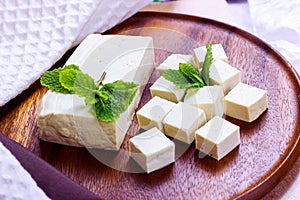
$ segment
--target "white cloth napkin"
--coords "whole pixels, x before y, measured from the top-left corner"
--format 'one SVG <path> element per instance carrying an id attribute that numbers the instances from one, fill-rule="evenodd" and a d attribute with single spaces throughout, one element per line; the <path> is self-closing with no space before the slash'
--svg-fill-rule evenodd
<path id="1" fill-rule="evenodd" d="M 10 151 L 4 147 L 0 141 L 0 195 L 0 199 L 8 199 L 6 200 L 15 199 L 24 200 L 28 199 L 35 200 L 42 200 L 49 199 L 42 190 L 38 187 L 36 183 L 32 178 L 30 174 L 23 168 L 16 158 L 12 155 Z"/>
<path id="2" fill-rule="evenodd" d="M 122 0 L 67 0 L 63 1 L 59 0 L 1 0 L 0 5 L 0 106 L 2 106 L 32 84 L 41 74 L 47 70 L 73 45 L 78 43 L 88 34 L 98 31 L 102 32 L 114 26 L 130 16 L 146 5 L 153 1 L 151 0 L 132 0 L 128 1 Z"/>

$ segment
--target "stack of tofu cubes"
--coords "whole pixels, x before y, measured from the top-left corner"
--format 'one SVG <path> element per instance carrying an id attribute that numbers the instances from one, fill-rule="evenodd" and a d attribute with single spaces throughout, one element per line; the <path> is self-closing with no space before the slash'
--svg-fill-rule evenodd
<path id="1" fill-rule="evenodd" d="M 222 158 L 240 144 L 240 128 L 236 125 L 222 118 L 224 114 L 247 122 L 251 122 L 258 118 L 267 108 L 268 104 L 267 95 L 267 91 L 242 83 L 241 82 L 241 72 L 236 68 L 228 64 L 228 58 L 221 44 L 213 44 L 212 49 L 214 60 L 210 68 L 210 85 L 202 88 L 197 88 L 181 89 L 161 76 L 151 87 L 150 91 L 153 98 L 142 107 L 137 113 L 138 122 L 140 127 L 146 131 L 130 139 L 130 149 L 131 155 L 141 166 L 144 170 L 148 173 L 161 168 L 175 161 L 175 144 L 165 136 L 174 138 L 190 145 L 195 139 L 196 149 L 218 160 Z M 191 63 L 196 69 L 201 70 L 206 54 L 206 47 L 202 46 L 194 50 L 195 58 L 191 55 L 175 54 L 170 55 L 166 60 L 157 67 L 158 72 L 162 75 L 167 69 L 179 69 L 179 63 Z"/>

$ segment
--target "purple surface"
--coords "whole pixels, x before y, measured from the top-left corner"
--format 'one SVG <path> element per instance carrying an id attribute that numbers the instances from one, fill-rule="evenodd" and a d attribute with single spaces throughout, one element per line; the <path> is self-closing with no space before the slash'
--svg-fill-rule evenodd
<path id="1" fill-rule="evenodd" d="M 47 196 L 54 200 L 80 200 L 101 199 L 100 197 L 77 184 L 57 170 L 46 162 L 16 142 L 10 139 L 5 136 L 0 132 L 0 140 L 6 148 L 10 150 L 13 155 L 18 159 L 21 164 L 31 175 L 41 189 L 45 192 Z"/>

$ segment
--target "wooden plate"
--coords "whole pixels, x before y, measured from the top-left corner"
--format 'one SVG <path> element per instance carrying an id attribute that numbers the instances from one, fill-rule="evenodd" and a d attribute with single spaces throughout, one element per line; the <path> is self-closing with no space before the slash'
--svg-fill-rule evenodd
<path id="1" fill-rule="evenodd" d="M 45 160 L 79 184 L 107 199 L 217 199 L 240 198 L 251 199 L 260 197 L 273 188 L 278 181 L 289 169 L 300 153 L 299 135 L 300 131 L 300 92 L 299 77 L 290 64 L 272 48 L 261 40 L 250 34 L 237 28 L 212 20 L 178 14 L 171 14 L 144 12 L 135 15 L 123 23 L 105 33 L 110 34 L 146 35 L 153 37 L 155 48 L 156 64 L 160 63 L 171 53 L 192 53 L 193 48 L 203 45 L 209 42 L 222 44 L 229 58 L 229 63 L 242 71 L 242 82 L 268 90 L 269 108 L 254 123 L 247 123 L 227 117 L 225 118 L 241 127 L 241 145 L 219 162 L 209 157 L 199 158 L 193 144 L 183 155 L 178 157 L 175 163 L 151 174 L 127 173 L 112 169 L 98 161 L 84 148 L 76 148 L 40 141 L 37 135 L 36 121 L 41 99 L 47 89 L 41 87 L 38 81 L 16 98 L 0 109 L 0 130 L 10 138 L 18 142 Z M 128 139 L 139 132 L 135 119 L 122 146 L 126 151 Z M 149 90 L 151 83 L 147 86 L 140 106 L 150 99 Z M 62 66 L 72 51 L 69 51 L 54 67 Z M 155 69 L 150 82 L 155 80 L 159 75 Z M 111 156 L 116 156 L 113 152 Z"/>

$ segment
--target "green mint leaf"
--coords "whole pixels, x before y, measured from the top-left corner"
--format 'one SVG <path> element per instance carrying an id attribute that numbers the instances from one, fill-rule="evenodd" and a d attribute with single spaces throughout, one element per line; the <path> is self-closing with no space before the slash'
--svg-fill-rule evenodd
<path id="1" fill-rule="evenodd" d="M 75 69 L 64 69 L 64 70 L 60 72 L 59 79 L 60 82 L 63 87 L 71 91 L 74 91 L 75 94 L 81 97 L 85 97 L 85 103 L 88 104 L 94 104 L 100 100 L 96 98 L 96 94 L 98 94 L 97 89 L 98 88 L 93 78 L 87 74 L 84 73 L 79 70 Z"/>
<path id="2" fill-rule="evenodd" d="M 209 69 L 213 61 L 212 46 L 211 42 L 210 44 L 209 42 L 206 46 L 206 50 L 207 50 L 201 72 L 203 79 L 206 85 L 209 85 Z"/>
<path id="3" fill-rule="evenodd" d="M 114 103 L 113 107 L 117 112 L 121 113 L 125 111 L 131 103 L 136 94 L 137 91 L 139 87 L 139 85 L 135 83 L 131 82 L 125 82 L 121 80 L 117 80 L 117 81 L 103 85 L 102 89 L 99 91 L 103 90 L 102 91 L 104 90 L 110 93 L 111 95 L 111 102 Z"/>
<path id="4" fill-rule="evenodd" d="M 193 81 L 189 79 L 185 76 L 178 70 L 169 69 L 165 71 L 162 76 L 167 80 L 171 82 L 181 89 L 186 88 L 194 87 L 198 84 L 193 83 Z"/>
<path id="5" fill-rule="evenodd" d="M 205 85 L 202 79 L 200 74 L 191 64 L 187 63 L 179 63 L 179 71 L 185 76 L 191 80 L 193 81 L 191 82 L 197 83 L 201 87 Z"/>
<path id="6" fill-rule="evenodd" d="M 107 99 L 100 98 L 98 102 L 96 104 L 95 102 L 94 110 L 92 111 L 96 116 L 98 119 L 104 122 L 110 122 L 114 121 L 118 118 L 119 114 L 115 108 L 115 106 L 114 99 L 113 101 L 111 94 L 110 96 L 109 94 Z"/>
<path id="7" fill-rule="evenodd" d="M 117 81 L 103 85 L 103 88 L 110 92 L 115 98 L 119 99 L 119 101 L 124 102 L 125 105 L 128 105 L 125 107 L 128 107 L 131 103 L 134 97 L 139 86 L 138 84 L 131 82 L 125 82 L 121 80 L 117 80 Z M 125 108 L 124 112 L 126 110 Z"/>
<path id="8" fill-rule="evenodd" d="M 95 81 L 92 77 L 87 74 L 83 73 L 84 72 L 79 71 L 77 75 L 77 78 L 75 82 L 74 88 L 75 94 L 81 97 L 84 97 L 85 99 L 85 103 L 88 104 L 94 104 L 99 101 L 99 98 L 96 97 L 96 94 L 98 94 L 98 87 L 95 83 Z"/>
<path id="9" fill-rule="evenodd" d="M 73 69 L 79 71 L 80 69 L 78 68 L 80 67 L 74 64 L 72 64 L 64 66 L 63 70 L 64 68 L 64 70 L 69 69 Z"/>
<path id="10" fill-rule="evenodd" d="M 59 81 L 63 88 L 68 89 L 70 91 L 74 91 L 74 88 L 75 82 L 77 78 L 77 73 L 78 75 L 79 70 L 73 69 L 64 69 L 60 71 L 59 76 Z"/>
<path id="11" fill-rule="evenodd" d="M 61 70 L 60 71 L 59 77 L 59 81 L 63 88 L 68 89 L 68 90 L 73 91 L 74 89 L 75 82 L 77 79 L 78 73 L 80 72 L 82 73 L 77 65 L 71 64 L 66 66 Z"/>
<path id="12" fill-rule="evenodd" d="M 102 96 L 106 96 L 108 98 L 103 98 L 101 97 L 99 101 L 95 105 L 95 113 L 97 117 L 99 120 L 107 122 L 114 121 L 119 117 L 119 115 L 125 111 L 131 103 L 139 87 L 139 85 L 135 83 L 129 82 L 125 82 L 121 80 L 119 80 L 112 83 L 104 84 L 100 90 L 98 91 L 100 92 Z"/>
<path id="13" fill-rule="evenodd" d="M 66 69 L 72 69 L 79 70 L 79 68 L 77 65 L 71 64 L 72 65 L 68 65 L 63 68 L 58 68 L 51 71 L 48 71 L 43 74 L 40 79 L 41 85 L 48 87 L 49 89 L 53 91 L 67 94 L 72 93 L 74 92 L 62 86 L 59 80 L 59 73 Z"/>
<path id="14" fill-rule="evenodd" d="M 58 69 L 53 69 L 55 70 L 45 72 L 41 77 L 40 80 L 41 85 L 48 87 L 49 89 L 53 91 L 62 93 L 67 94 L 71 93 L 73 92 L 63 87 L 59 81 L 59 75 L 62 70 L 62 68 L 56 68 Z"/>

